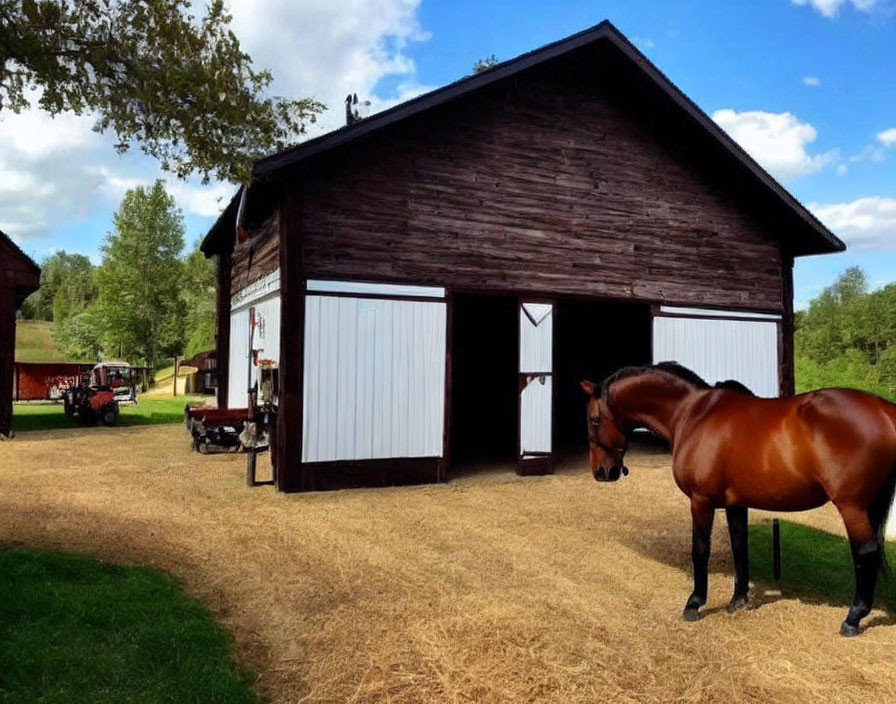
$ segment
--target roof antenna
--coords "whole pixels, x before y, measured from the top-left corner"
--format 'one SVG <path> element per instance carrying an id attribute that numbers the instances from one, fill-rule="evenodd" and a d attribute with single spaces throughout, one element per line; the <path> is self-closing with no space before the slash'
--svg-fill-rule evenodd
<path id="1" fill-rule="evenodd" d="M 348 94 L 345 99 L 346 113 L 346 125 L 351 125 L 366 117 L 368 111 L 371 104 L 370 101 L 359 101 L 356 94 Z"/>

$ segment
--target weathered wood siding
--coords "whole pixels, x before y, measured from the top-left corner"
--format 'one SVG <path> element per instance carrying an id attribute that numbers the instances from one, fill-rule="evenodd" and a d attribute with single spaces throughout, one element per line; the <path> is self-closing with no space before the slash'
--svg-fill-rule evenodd
<path id="1" fill-rule="evenodd" d="M 0 231 L 0 435 L 7 436 L 11 431 L 13 383 L 15 349 L 16 311 L 27 296 L 39 287 L 39 270 Z"/>
<path id="2" fill-rule="evenodd" d="M 409 120 L 306 166 L 301 174 L 303 207 L 301 230 L 306 278 L 375 280 L 447 286 L 457 289 L 584 296 L 782 311 L 782 261 L 780 233 L 772 231 L 750 203 L 701 155 L 702 143 L 682 144 L 679 136 L 663 133 L 658 117 L 646 114 L 624 87 L 613 88 L 580 59 L 565 71 L 530 72 Z"/>
<path id="3" fill-rule="evenodd" d="M 234 295 L 244 288 L 274 271 L 279 267 L 279 212 L 275 209 L 273 213 L 258 225 L 249 227 L 247 241 L 236 244 L 232 256 L 231 295 Z"/>

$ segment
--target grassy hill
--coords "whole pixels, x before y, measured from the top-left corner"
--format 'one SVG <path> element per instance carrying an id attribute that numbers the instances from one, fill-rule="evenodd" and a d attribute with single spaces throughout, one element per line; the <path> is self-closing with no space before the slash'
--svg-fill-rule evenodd
<path id="1" fill-rule="evenodd" d="M 21 320 L 17 322 L 16 329 L 15 361 L 28 362 L 82 361 L 84 360 L 71 359 L 58 349 L 51 336 L 51 323 L 44 321 L 27 321 Z"/>

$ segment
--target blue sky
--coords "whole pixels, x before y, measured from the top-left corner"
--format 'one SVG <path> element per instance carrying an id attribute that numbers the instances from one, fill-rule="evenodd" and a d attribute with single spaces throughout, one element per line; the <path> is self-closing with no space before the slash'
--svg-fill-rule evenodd
<path id="1" fill-rule="evenodd" d="M 371 99 L 375 111 L 468 74 L 475 60 L 493 53 L 502 61 L 609 19 L 677 85 L 850 246 L 846 254 L 798 259 L 795 274 L 795 299 L 800 308 L 849 265 L 861 265 L 875 288 L 896 279 L 896 0 L 756 0 L 752 2 L 647 1 L 519 0 L 515 2 L 408 0 L 233 0 L 234 28 L 257 63 L 273 69 L 276 93 L 316 96 L 333 107 L 312 134 L 341 124 L 341 97 L 350 91 Z M 98 260 L 101 240 L 112 227 L 112 215 L 126 189 L 164 175 L 138 149 L 121 158 L 112 150 L 113 136 L 91 133 L 91 117 L 25 115 L 0 115 L 0 227 L 38 260 L 56 249 L 83 252 Z M 184 212 L 190 243 L 203 236 L 234 188 L 230 185 L 174 182 L 168 181 Z"/>

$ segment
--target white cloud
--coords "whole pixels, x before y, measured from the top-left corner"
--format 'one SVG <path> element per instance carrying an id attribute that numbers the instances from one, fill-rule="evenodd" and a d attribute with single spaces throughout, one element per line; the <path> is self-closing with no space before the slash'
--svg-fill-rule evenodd
<path id="1" fill-rule="evenodd" d="M 640 49 L 643 51 L 647 49 L 653 48 L 655 44 L 653 40 L 649 37 L 634 36 L 632 39 L 633 43 Z"/>
<path id="2" fill-rule="evenodd" d="M 846 242 L 851 248 L 861 250 L 896 250 L 896 198 L 877 196 L 870 196 L 846 203 L 826 204 L 810 203 L 808 207 L 831 231 Z"/>
<path id="3" fill-rule="evenodd" d="M 229 4 L 233 17 L 233 27 L 244 49 L 252 56 L 256 68 L 269 67 L 274 73 L 273 93 L 291 97 L 313 97 L 325 103 L 329 109 L 309 131 L 312 136 L 344 125 L 344 97 L 355 92 L 361 100 L 370 99 L 372 113 L 393 103 L 399 95 L 376 96 L 373 89 L 383 78 L 396 78 L 401 83 L 413 83 L 416 67 L 406 50 L 410 43 L 426 41 L 430 35 L 422 29 L 417 18 L 420 0 L 264 0 L 230 0 Z M 430 89 L 421 85 L 418 93 Z"/>
<path id="4" fill-rule="evenodd" d="M 848 171 L 848 166 L 845 164 L 839 164 L 837 168 L 837 174 L 840 176 L 845 175 Z"/>
<path id="5" fill-rule="evenodd" d="M 836 16 L 841 6 L 846 4 L 847 0 L 792 0 L 793 4 L 802 6 L 808 4 L 823 15 L 830 18 Z M 848 0 L 856 10 L 868 12 L 875 6 L 877 0 Z"/>
<path id="6" fill-rule="evenodd" d="M 893 127 L 880 132 L 877 135 L 877 139 L 886 147 L 896 147 L 896 127 Z"/>
<path id="7" fill-rule="evenodd" d="M 255 68 L 270 68 L 275 76 L 272 93 L 294 97 L 316 97 L 331 108 L 309 131 L 311 137 L 344 124 L 343 99 L 349 91 L 370 100 L 373 113 L 431 89 L 417 82 L 415 66 L 407 50 L 410 43 L 424 41 L 430 36 L 418 25 L 419 0 L 230 0 L 234 28 L 244 50 L 253 57 Z M 137 145 L 123 157 L 114 152 L 115 137 L 93 132 L 94 116 L 65 114 L 53 118 L 37 109 L 17 115 L 0 110 L 0 229 L 21 240 L 44 238 L 99 213 L 115 211 L 127 189 L 163 178 L 167 188 L 187 215 L 214 217 L 226 206 L 235 188 L 231 184 L 214 183 L 204 187 L 197 180 L 179 181 L 160 171 L 156 162 L 142 154 Z M 395 88 L 379 96 L 374 89 L 382 79 L 391 79 Z M 74 251 L 80 242 L 59 240 L 60 246 Z"/>
<path id="8" fill-rule="evenodd" d="M 816 172 L 826 165 L 838 159 L 839 151 L 835 149 L 824 153 L 810 154 L 806 148 L 816 139 L 817 132 L 811 124 L 800 122 L 791 112 L 773 113 L 761 111 L 747 111 L 739 113 L 731 109 L 722 109 L 714 112 L 712 117 L 732 138 L 777 179 L 783 180 Z"/>
<path id="9" fill-rule="evenodd" d="M 863 161 L 880 162 L 884 161 L 885 157 L 884 148 L 873 145 L 866 145 L 860 153 L 849 156 L 849 161 L 854 163 Z"/>
<path id="10" fill-rule="evenodd" d="M 804 85 L 812 87 L 817 87 L 821 85 L 821 81 L 818 77 L 814 76 L 804 76 L 803 81 Z"/>

